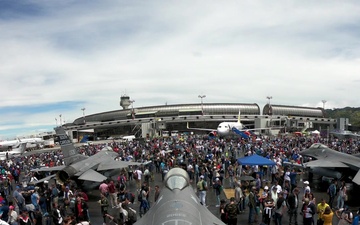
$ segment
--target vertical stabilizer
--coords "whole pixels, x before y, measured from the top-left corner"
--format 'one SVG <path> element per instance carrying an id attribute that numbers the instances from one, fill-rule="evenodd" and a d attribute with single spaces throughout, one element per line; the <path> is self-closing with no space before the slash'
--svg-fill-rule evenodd
<path id="1" fill-rule="evenodd" d="M 241 118 L 240 120 L 241 116 L 241 112 L 239 108 L 238 120 L 237 123 L 241 123 Z"/>
<path id="2" fill-rule="evenodd" d="M 70 140 L 63 127 L 58 127 L 54 129 L 59 139 L 59 142 L 64 158 L 66 158 L 77 154 L 76 150 L 71 140 Z"/>
<path id="3" fill-rule="evenodd" d="M 20 154 L 20 155 L 24 153 L 25 152 L 27 143 L 20 143 L 18 147 L 18 148 L 13 149 L 11 152 L 14 154 Z"/>
<path id="4" fill-rule="evenodd" d="M 64 158 L 65 165 L 68 165 L 74 162 L 76 162 L 81 160 L 85 157 L 82 155 L 78 154 L 76 149 L 74 145 L 66 133 L 63 127 L 58 127 L 54 129 L 59 139 L 59 142 Z"/>

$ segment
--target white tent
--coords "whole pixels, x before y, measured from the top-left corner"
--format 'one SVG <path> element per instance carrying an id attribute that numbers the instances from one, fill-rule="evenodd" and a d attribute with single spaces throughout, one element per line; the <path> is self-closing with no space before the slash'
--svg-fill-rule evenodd
<path id="1" fill-rule="evenodd" d="M 321 133 L 317 130 L 313 131 L 310 133 L 313 135 L 319 135 Z"/>

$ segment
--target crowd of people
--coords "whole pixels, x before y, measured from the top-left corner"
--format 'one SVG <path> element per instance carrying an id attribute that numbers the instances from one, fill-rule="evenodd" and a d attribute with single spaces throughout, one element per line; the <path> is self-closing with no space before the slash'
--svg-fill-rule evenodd
<path id="1" fill-rule="evenodd" d="M 110 178 L 99 186 L 99 209 L 103 213 L 103 224 L 132 224 L 150 209 L 151 203 L 156 201 L 159 195 L 160 187 L 151 185 L 154 180 L 154 174 L 159 173 L 162 179 L 171 168 L 179 166 L 187 170 L 192 184 L 198 191 L 201 204 L 207 205 L 207 194 L 214 194 L 216 198 L 216 205 L 219 209 L 222 220 L 228 224 L 236 224 L 238 214 L 248 210 L 250 215 L 247 223 L 262 222 L 269 224 L 273 220 L 280 225 L 282 216 L 286 211 L 289 215 L 290 223 L 297 225 L 299 212 L 309 216 L 318 213 L 311 204 L 316 205 L 315 199 L 310 190 L 300 199 L 292 197 L 298 195 L 300 190 L 297 186 L 299 171 L 285 169 L 282 164 L 287 161 L 302 162 L 300 151 L 309 147 L 314 143 L 323 143 L 338 151 L 351 154 L 359 152 L 359 143 L 355 140 L 349 140 L 326 139 L 319 137 L 262 137 L 245 139 L 241 138 L 223 139 L 218 138 L 212 139 L 201 136 L 190 135 L 185 136 L 162 138 L 156 138 L 143 142 L 137 141 L 122 143 L 116 141 L 106 144 L 95 144 L 78 148 L 79 153 L 90 156 L 97 153 L 106 145 L 110 145 L 119 155 L 119 160 L 130 160 L 146 162 L 152 162 L 141 167 L 124 169 L 116 178 Z M 31 172 L 31 169 L 43 166 L 55 166 L 64 164 L 62 152 L 60 150 L 51 152 L 10 159 L 1 162 L 0 207 L 0 219 L 6 223 L 14 225 L 19 224 L 66 224 L 89 223 L 91 219 L 88 208 L 88 196 L 73 180 L 60 184 L 52 181 L 37 183 L 40 179 L 51 174 Z M 236 159 L 240 156 L 247 155 L 258 154 L 276 162 L 276 166 L 266 169 L 259 166 L 247 167 L 238 165 Z M 345 207 L 346 199 L 346 187 L 342 185 L 338 186 L 335 180 L 334 185 L 329 187 L 329 195 L 333 202 L 336 198 L 337 209 L 333 212 Z M 228 202 L 221 198 L 223 187 L 235 189 L 235 197 Z M 239 177 L 245 175 L 254 176 L 255 182 L 240 182 Z M 136 182 L 136 190 L 133 194 L 127 187 L 130 182 Z M 313 220 L 304 220 L 304 224 L 314 223 Z M 111 209 L 118 209 L 116 214 L 110 213 Z M 264 181 L 264 177 L 271 177 L 270 181 Z M 139 203 L 137 209 L 134 205 L 135 201 Z M 301 205 L 304 209 L 297 211 Z M 260 219 L 260 210 L 262 215 Z"/>

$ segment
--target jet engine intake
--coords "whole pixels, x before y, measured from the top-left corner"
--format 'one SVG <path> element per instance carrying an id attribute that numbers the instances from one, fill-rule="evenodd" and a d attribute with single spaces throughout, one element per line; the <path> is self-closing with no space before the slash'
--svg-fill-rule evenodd
<path id="1" fill-rule="evenodd" d="M 212 131 L 208 134 L 210 135 L 208 136 L 212 138 L 217 136 L 217 132 L 216 131 Z"/>

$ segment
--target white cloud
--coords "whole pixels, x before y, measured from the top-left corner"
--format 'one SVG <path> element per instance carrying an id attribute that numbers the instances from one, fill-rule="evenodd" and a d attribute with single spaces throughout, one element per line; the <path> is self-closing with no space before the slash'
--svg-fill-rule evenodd
<path id="1" fill-rule="evenodd" d="M 94 1 L 90 2 L 64 1 L 50 4 L 46 1 L 35 1 L 28 6 L 20 8 L 15 4 L 8 9 L 3 7 L 2 11 L 19 10 L 21 14 L 15 14 L 9 18 L 0 17 L 0 28 L 2 32 L 0 39 L 0 69 L 2 82 L 0 107 L 74 101 L 80 103 L 71 109 L 42 113 L 19 115 L 15 113 L 7 122 L 20 121 L 27 126 L 34 124 L 51 124 L 59 114 L 64 114 L 69 122 L 82 115 L 80 108 L 86 107 L 86 114 L 119 109 L 119 97 L 125 93 L 135 100 L 134 107 L 152 105 L 199 102 L 198 95 L 202 93 L 207 95 L 205 102 L 233 102 L 266 104 L 266 96 L 271 95 L 273 104 L 321 106 L 321 99 L 327 99 L 329 107 L 357 106 L 358 77 L 360 53 L 358 35 L 360 15 L 360 7 L 356 1 L 289 1 L 280 3 L 257 1 L 232 1 L 228 2 L 202 1 L 169 1 L 134 1 Z"/>

